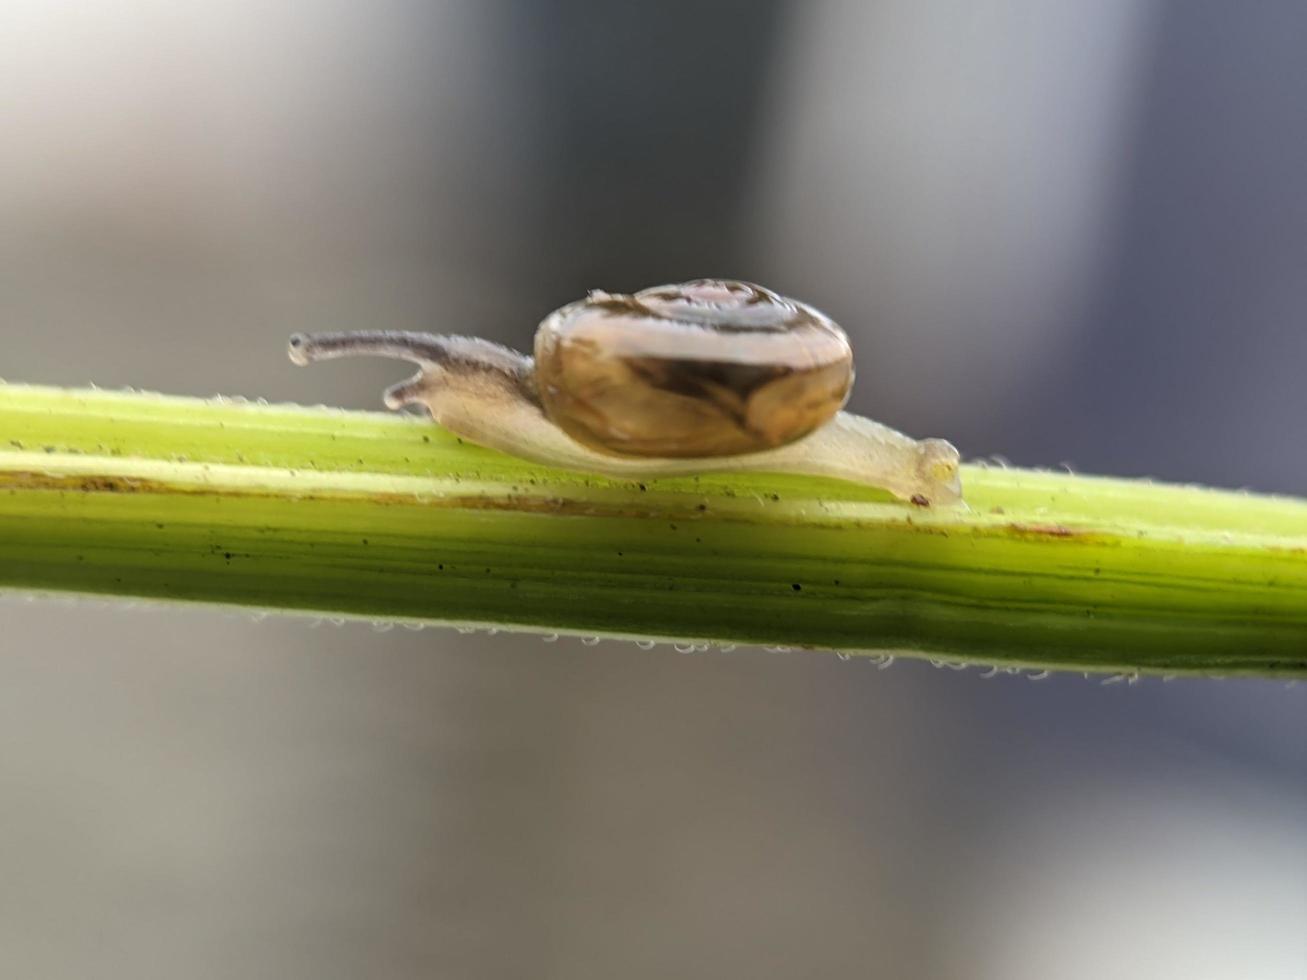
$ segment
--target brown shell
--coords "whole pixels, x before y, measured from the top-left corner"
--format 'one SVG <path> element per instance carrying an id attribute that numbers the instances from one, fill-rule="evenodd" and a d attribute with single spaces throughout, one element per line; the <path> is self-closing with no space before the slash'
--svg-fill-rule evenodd
<path id="1" fill-rule="evenodd" d="M 797 440 L 830 420 L 846 402 L 853 380 L 852 355 L 845 332 L 819 311 L 755 285 L 726 280 L 698 280 L 621 295 L 597 292 L 552 314 L 541 323 L 535 338 L 536 385 L 548 418 L 578 441 L 609 454 L 649 457 L 703 457 L 735 455 L 769 449 Z"/>

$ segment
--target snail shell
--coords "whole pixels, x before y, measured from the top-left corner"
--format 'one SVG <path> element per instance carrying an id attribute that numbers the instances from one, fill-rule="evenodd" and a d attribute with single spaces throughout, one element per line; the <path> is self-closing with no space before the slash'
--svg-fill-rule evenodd
<path id="1" fill-rule="evenodd" d="M 705 279 L 647 289 L 629 296 L 597 292 L 550 314 L 540 325 L 535 336 L 535 382 L 540 403 L 549 419 L 579 442 L 601 452 L 623 456 L 705 458 L 758 452 L 792 443 L 829 422 L 847 401 L 854 377 L 852 354 L 846 335 L 834 322 L 813 308 L 754 284 Z"/>

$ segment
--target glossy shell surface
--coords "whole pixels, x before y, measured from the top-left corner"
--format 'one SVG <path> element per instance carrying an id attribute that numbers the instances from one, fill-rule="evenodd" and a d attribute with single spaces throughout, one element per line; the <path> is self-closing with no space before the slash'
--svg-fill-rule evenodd
<path id="1" fill-rule="evenodd" d="M 793 442 L 829 421 L 846 402 L 853 380 L 852 355 L 845 332 L 819 311 L 758 286 L 734 281 L 700 280 L 622 295 L 597 292 L 550 315 L 540 325 L 535 338 L 535 380 L 543 408 L 552 421 L 579 442 L 609 454 L 650 457 L 711 457 L 757 452 Z"/>

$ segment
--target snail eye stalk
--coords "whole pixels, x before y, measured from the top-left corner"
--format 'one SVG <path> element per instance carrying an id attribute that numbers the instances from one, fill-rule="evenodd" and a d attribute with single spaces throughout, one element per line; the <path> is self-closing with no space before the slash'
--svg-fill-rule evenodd
<path id="1" fill-rule="evenodd" d="M 406 360 L 424 365 L 445 363 L 449 356 L 449 344 L 446 338 L 428 333 L 392 331 L 354 331 L 326 334 L 296 333 L 289 338 L 288 353 L 291 360 L 298 366 L 336 358 L 358 356 L 374 356 Z"/>

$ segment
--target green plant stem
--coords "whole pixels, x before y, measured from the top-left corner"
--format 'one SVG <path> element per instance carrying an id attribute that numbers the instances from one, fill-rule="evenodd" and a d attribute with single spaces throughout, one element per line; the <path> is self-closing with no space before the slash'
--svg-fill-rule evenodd
<path id="1" fill-rule="evenodd" d="M 810 477 L 722 475 L 635 483 L 551 470 L 465 443 L 426 420 L 339 410 L 0 384 L 0 588 L 205 602 L 391 621 L 432 621 L 590 634 L 917 654 L 957 661 L 1037 669 L 1298 676 L 1307 674 L 1307 501 L 1007 468 L 965 467 L 966 508 L 928 510 L 896 502 L 872 489 Z"/>

